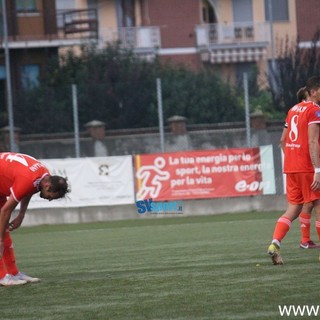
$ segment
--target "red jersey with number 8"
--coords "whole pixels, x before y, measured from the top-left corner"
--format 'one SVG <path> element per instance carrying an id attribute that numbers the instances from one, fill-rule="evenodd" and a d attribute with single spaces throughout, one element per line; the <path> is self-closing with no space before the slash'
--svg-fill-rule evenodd
<path id="1" fill-rule="evenodd" d="M 320 106 L 310 101 L 303 101 L 290 109 L 287 115 L 286 122 L 288 125 L 286 136 L 286 141 L 284 151 L 284 173 L 314 172 L 314 168 L 312 164 L 309 152 L 308 133 L 308 125 L 317 123 L 320 124 Z M 320 136 L 319 138 L 319 144 L 320 142 Z"/>
<path id="2" fill-rule="evenodd" d="M 34 158 L 27 155 L 18 153 L 7 152 L 5 153 L 0 153 L 0 198 L 4 198 L 12 194 L 14 198 L 17 202 L 21 201 L 24 197 L 38 192 L 39 183 L 44 176 L 49 175 L 48 169 L 40 162 Z"/>

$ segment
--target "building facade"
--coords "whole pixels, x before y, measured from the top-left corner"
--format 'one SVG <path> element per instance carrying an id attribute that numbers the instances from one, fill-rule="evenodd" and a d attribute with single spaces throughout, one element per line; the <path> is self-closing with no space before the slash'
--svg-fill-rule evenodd
<path id="1" fill-rule="evenodd" d="M 313 41 L 317 31 L 319 32 L 320 28 L 320 2 L 316 0 L 296 0 L 297 22 L 297 35 L 299 40 L 299 44 L 301 48 L 310 48 L 312 41 Z"/>
<path id="2" fill-rule="evenodd" d="M 19 88 L 40 80 L 44 65 L 50 56 L 63 53 L 63 48 L 74 47 L 86 41 L 97 41 L 101 47 L 107 42 L 118 41 L 126 48 L 131 48 L 138 54 L 147 59 L 154 59 L 157 55 L 161 60 L 185 65 L 192 69 L 211 68 L 225 80 L 235 83 L 243 73 L 251 70 L 256 65 L 262 74 L 266 73 L 272 62 L 279 55 L 284 38 L 294 43 L 299 35 L 302 45 L 307 45 L 316 30 L 319 19 L 319 10 L 306 10 L 305 7 L 318 8 L 320 3 L 316 0 L 140 0 L 5 0 L 13 87 Z M 0 90 L 4 88 L 5 81 L 4 54 L 0 61 Z"/>
<path id="3" fill-rule="evenodd" d="M 272 61 L 276 59 L 281 49 L 282 42 L 287 39 L 291 42 L 297 40 L 297 5 L 300 11 L 303 1 L 278 0 L 138 0 L 81 0 L 73 2 L 77 6 L 97 8 L 99 25 L 98 29 L 99 39 L 102 44 L 110 41 L 119 40 L 123 46 L 132 48 L 139 54 L 151 59 L 157 56 L 162 60 L 185 65 L 195 70 L 203 68 L 211 68 L 224 79 L 234 83 L 243 73 L 251 70 L 253 66 L 257 66 L 262 73 L 266 73 Z"/>
<path id="4" fill-rule="evenodd" d="M 286 39 L 293 43 L 299 38 L 301 47 L 308 47 L 318 27 L 320 15 L 320 0 L 5 0 L 6 9 L 1 7 L 2 22 L 7 19 L 7 44 L 10 54 L 10 67 L 13 91 L 39 84 L 47 63 L 52 56 L 58 56 L 66 48 L 76 47 L 85 42 L 92 41 L 103 47 L 106 42 L 118 41 L 124 47 L 133 49 L 137 54 L 146 59 L 159 59 L 177 64 L 183 64 L 195 70 L 210 68 L 227 81 L 234 84 L 246 72 L 257 66 L 262 74 L 266 74 L 273 61 L 278 58 L 282 43 Z M 6 81 L 4 27 L 1 23 L 2 46 L 0 57 L 0 103 L 5 106 L 6 98 L 5 93 Z"/>
<path id="5" fill-rule="evenodd" d="M 58 56 L 59 52 L 59 48 L 69 46 L 81 44 L 81 37 L 89 38 L 92 34 L 82 33 L 72 37 L 68 37 L 68 20 L 70 17 L 64 13 L 56 10 L 56 0 L 4 0 L 5 7 L 3 9 L 1 1 L 0 10 L 1 19 L 0 32 L 1 39 L 0 56 L 0 96 L 1 104 L 5 106 L 7 98 L 5 94 L 8 74 L 6 70 L 6 63 L 8 60 L 11 81 L 10 83 L 13 99 L 16 91 L 26 89 L 30 86 L 37 86 L 41 80 L 49 60 L 54 56 Z M 87 13 L 87 9 L 83 11 Z"/>

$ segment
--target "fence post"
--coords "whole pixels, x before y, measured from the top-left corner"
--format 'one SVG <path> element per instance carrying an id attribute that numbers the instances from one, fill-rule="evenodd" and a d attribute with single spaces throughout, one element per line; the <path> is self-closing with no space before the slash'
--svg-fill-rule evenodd
<path id="1" fill-rule="evenodd" d="M 75 148 L 75 154 L 76 158 L 79 158 L 80 156 L 80 148 L 79 129 L 78 110 L 77 91 L 77 86 L 74 84 L 72 84 L 72 97 L 73 109 L 74 127 Z"/>
<path id="2" fill-rule="evenodd" d="M 158 111 L 159 124 L 160 142 L 161 153 L 165 151 L 164 144 L 164 132 L 163 117 L 162 98 L 162 92 L 161 83 L 161 79 L 157 78 L 156 80 L 157 90 Z"/>
<path id="3" fill-rule="evenodd" d="M 13 109 L 12 92 L 11 74 L 10 65 L 10 56 L 8 42 L 8 29 L 7 24 L 6 5 L 6 1 L 2 0 L 1 4 L 2 8 L 2 16 L 3 22 L 2 26 L 3 30 L 3 44 L 5 56 L 6 83 L 7 95 L 7 106 L 9 125 L 10 151 L 15 152 L 19 152 L 15 142 L 14 121 Z"/>
<path id="4" fill-rule="evenodd" d="M 243 82 L 244 88 L 245 106 L 245 115 L 246 131 L 246 135 L 247 147 L 251 147 L 251 141 L 250 114 L 249 96 L 248 89 L 248 82 L 247 73 L 243 73 Z"/>

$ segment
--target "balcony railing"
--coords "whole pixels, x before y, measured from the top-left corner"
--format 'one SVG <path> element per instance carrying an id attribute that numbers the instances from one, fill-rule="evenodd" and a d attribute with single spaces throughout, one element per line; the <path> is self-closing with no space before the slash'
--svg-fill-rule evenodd
<path id="1" fill-rule="evenodd" d="M 73 36 L 79 37 L 83 36 L 87 38 L 98 38 L 98 20 L 97 13 L 96 9 L 85 9 L 81 10 L 74 10 L 66 11 L 61 13 L 57 17 L 57 24 L 63 31 L 65 37 Z"/>
<path id="2" fill-rule="evenodd" d="M 24 35 L 17 34 L 9 37 L 9 44 L 10 48 L 38 47 L 49 46 L 62 46 L 80 44 L 88 40 L 98 41 L 100 47 L 107 42 L 119 41 L 122 47 L 132 49 L 143 54 L 155 53 L 155 50 L 161 47 L 160 27 L 150 26 L 125 27 L 115 28 L 106 28 L 99 26 L 97 13 L 97 9 L 84 9 L 82 10 L 58 10 L 56 15 L 57 27 L 56 32 L 49 34 L 22 34 Z M 0 34 L 0 42 L 2 42 L 2 38 Z"/>
<path id="3" fill-rule="evenodd" d="M 228 44 L 254 43 L 257 42 L 270 42 L 270 25 L 266 23 L 240 22 L 242 23 L 226 24 L 209 24 L 199 25 L 196 27 L 196 31 L 197 47 L 205 47 L 213 45 Z"/>
<path id="4" fill-rule="evenodd" d="M 113 28 L 101 28 L 99 34 L 100 41 L 104 42 L 108 42 L 119 41 L 121 46 L 125 48 L 135 49 L 140 50 L 155 49 L 161 47 L 160 28 L 158 27 L 148 27 L 140 26 L 138 27 L 122 27 L 117 29 Z"/>

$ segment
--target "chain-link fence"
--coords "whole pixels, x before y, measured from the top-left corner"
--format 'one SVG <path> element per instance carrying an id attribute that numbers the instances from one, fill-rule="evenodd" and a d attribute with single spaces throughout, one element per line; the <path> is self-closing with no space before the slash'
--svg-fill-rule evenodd
<path id="1" fill-rule="evenodd" d="M 248 147 L 248 131 L 245 110 L 224 104 L 220 100 L 204 101 L 192 99 L 194 92 L 185 92 L 183 87 L 179 90 L 173 91 L 167 79 L 155 79 L 150 87 L 144 87 L 145 82 L 138 79 L 135 83 L 123 81 L 112 86 L 107 83 L 88 82 L 80 85 L 68 84 L 70 85 L 41 86 L 26 90 L 15 91 L 13 95 L 13 121 L 15 128 L 15 143 L 18 151 L 26 153 L 41 159 L 94 156 L 111 156 L 132 154 L 219 149 Z M 250 115 L 250 147 L 273 144 L 275 168 L 277 179 L 277 190 L 282 190 L 281 159 L 278 146 L 282 128 L 282 122 L 267 121 L 263 114 L 254 113 Z M 6 151 L 11 149 L 10 144 L 7 113 L 3 109 L 1 115 L 2 131 L 1 150 Z M 215 117 L 230 118 L 230 121 L 218 122 Z M 195 86 L 194 91 L 203 89 Z"/>

